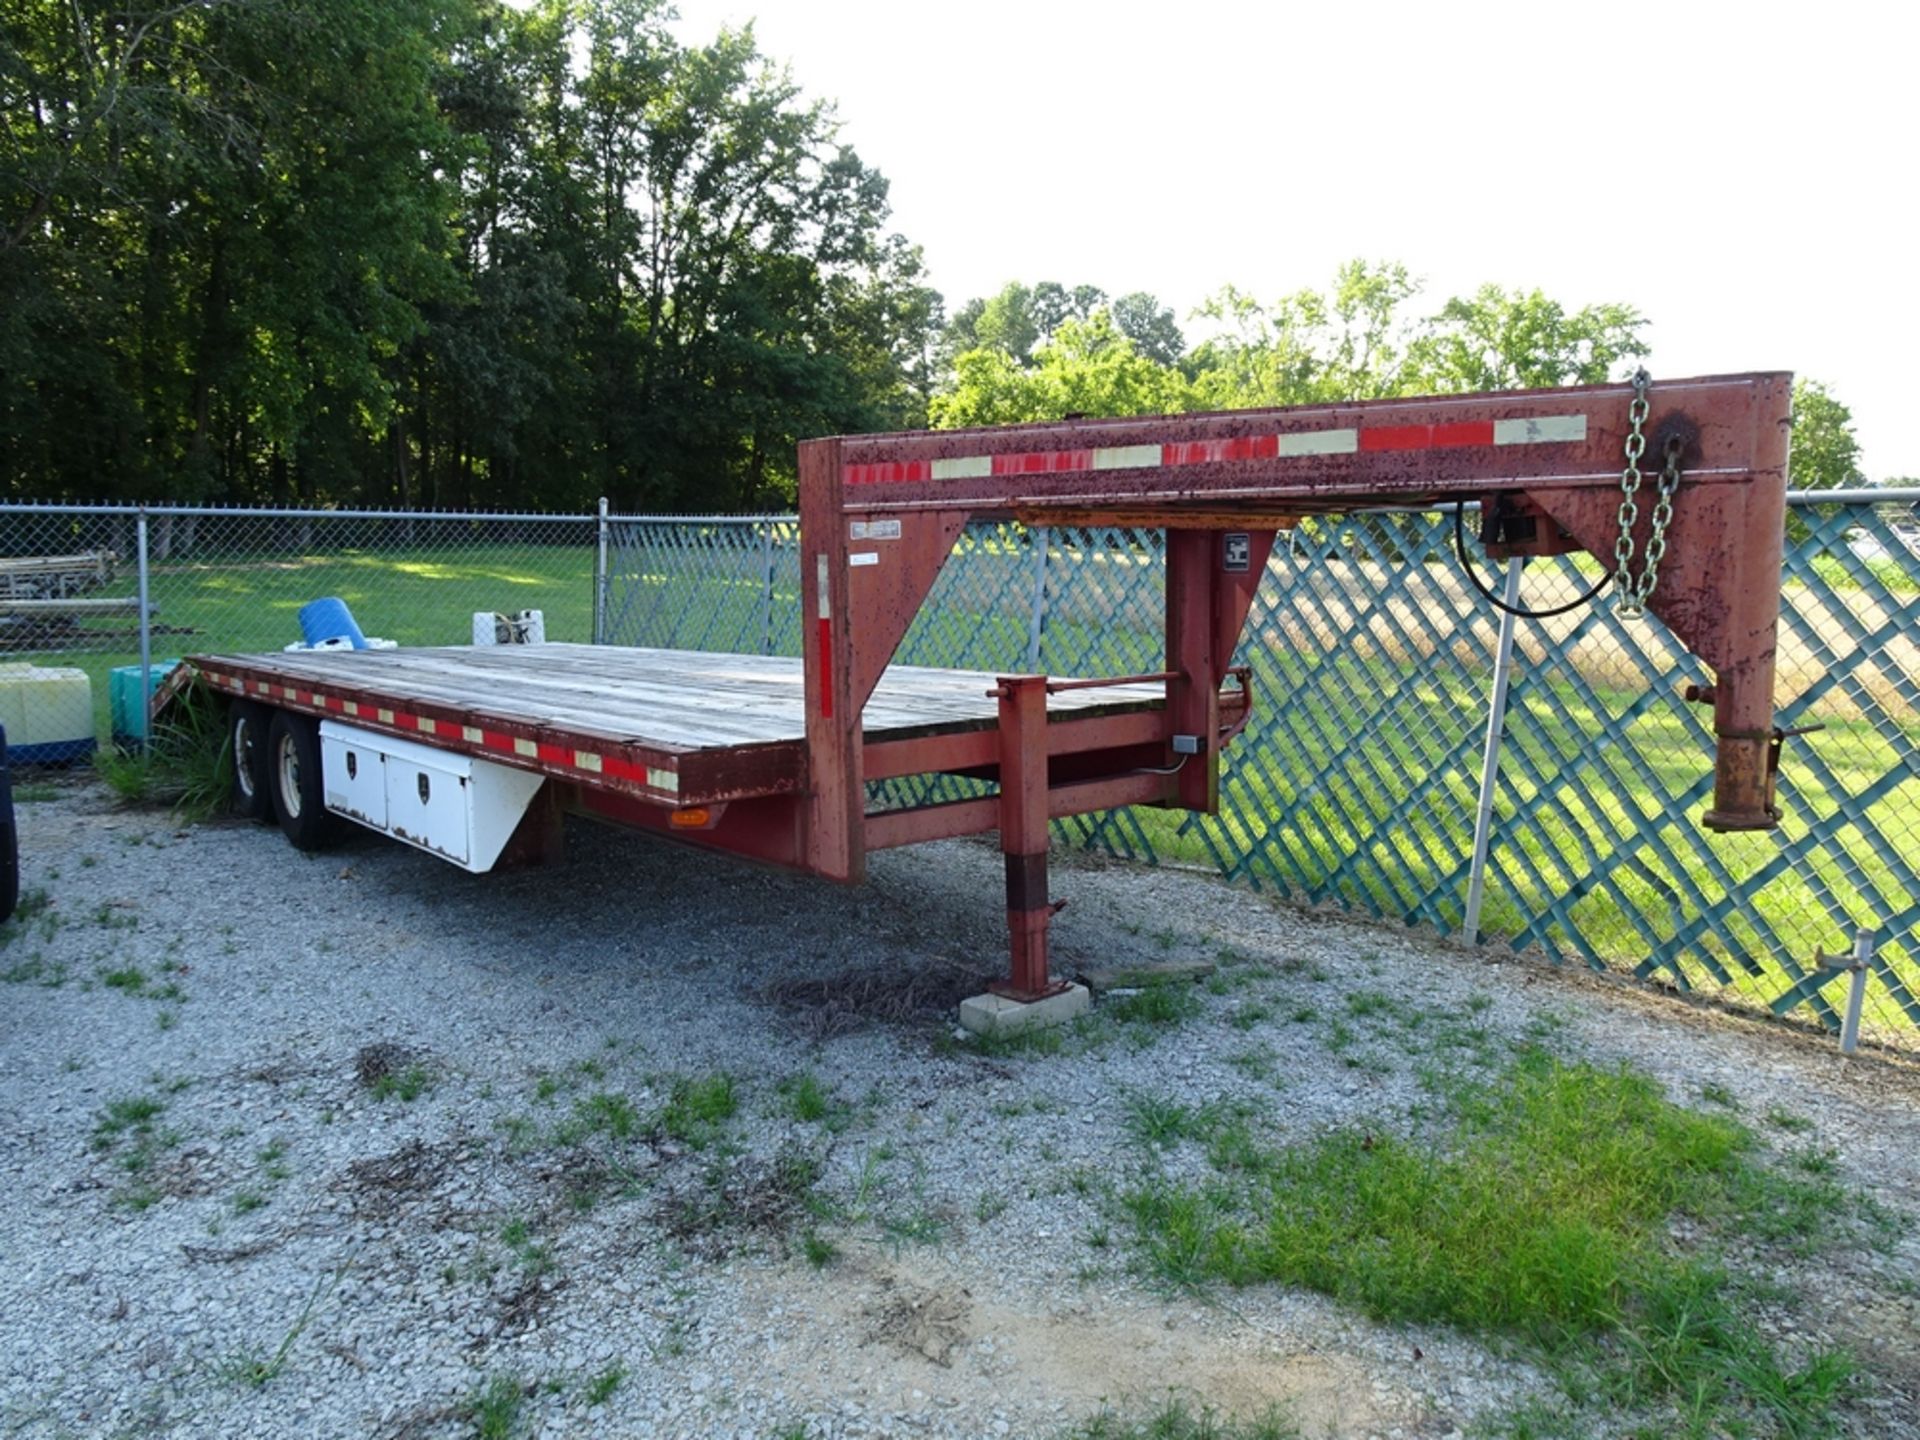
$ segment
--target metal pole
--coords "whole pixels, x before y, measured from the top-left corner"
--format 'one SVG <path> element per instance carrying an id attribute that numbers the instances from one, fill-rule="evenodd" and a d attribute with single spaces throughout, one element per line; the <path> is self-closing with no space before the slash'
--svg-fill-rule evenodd
<path id="1" fill-rule="evenodd" d="M 771 656 L 773 652 L 773 604 L 775 581 L 774 558 L 774 531 L 777 521 L 768 520 L 761 522 L 763 590 L 762 601 L 762 613 L 763 655 Z"/>
<path id="2" fill-rule="evenodd" d="M 1495 792 L 1517 619 L 1511 610 L 1518 605 L 1523 557 L 1513 556 L 1508 562 L 1503 598 L 1509 608 L 1501 612 L 1491 697 L 1470 869 L 1470 878 L 1463 929 L 1468 943 L 1478 943 Z"/>
<path id="3" fill-rule="evenodd" d="M 1858 928 L 1851 958 L 1850 988 L 1841 1039 L 1841 1050 L 1844 1055 L 1851 1055 L 1857 1052 L 1860 1023 L 1868 972 L 1872 958 L 1873 931 L 1866 928 Z"/>
<path id="4" fill-rule="evenodd" d="M 148 511 L 144 505 L 137 511 L 136 536 L 138 587 L 140 672 L 140 710 L 142 726 L 139 742 L 143 752 L 149 747 L 151 726 L 152 664 L 150 614 Z"/>
<path id="5" fill-rule="evenodd" d="M 1029 673 L 1039 673 L 1045 611 L 1045 593 L 1048 558 L 1048 530 L 1044 527 L 1033 527 L 1029 532 L 1035 551 L 1031 622 L 1026 665 Z"/>
<path id="6" fill-rule="evenodd" d="M 608 565 L 609 507 L 607 498 L 603 496 L 598 502 L 597 546 L 594 595 L 593 630 L 593 644 L 606 644 L 606 606 L 608 586 Z"/>

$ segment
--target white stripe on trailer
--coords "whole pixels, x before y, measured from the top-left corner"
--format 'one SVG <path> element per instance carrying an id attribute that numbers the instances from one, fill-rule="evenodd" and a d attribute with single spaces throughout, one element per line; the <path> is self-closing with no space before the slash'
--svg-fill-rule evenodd
<path id="1" fill-rule="evenodd" d="M 1092 452 L 1092 468 L 1096 471 L 1137 468 L 1158 467 L 1162 464 L 1163 447 L 1158 444 L 1096 448 Z"/>
<path id="2" fill-rule="evenodd" d="M 971 456 L 933 460 L 931 464 L 931 475 L 933 480 L 953 480 L 991 477 L 993 470 L 992 456 Z"/>
<path id="3" fill-rule="evenodd" d="M 1283 433 L 1278 436 L 1278 452 L 1281 457 L 1357 453 L 1359 446 L 1359 433 L 1356 427 L 1318 431 Z"/>
<path id="4" fill-rule="evenodd" d="M 667 792 L 677 794 L 679 790 L 679 779 L 676 771 L 650 766 L 647 771 L 647 782 L 653 788 Z"/>
<path id="5" fill-rule="evenodd" d="M 576 768 L 593 773 L 601 773 L 603 769 L 602 757 L 596 753 L 584 750 L 574 750 L 574 761 Z"/>
<path id="6" fill-rule="evenodd" d="M 1583 442 L 1587 437 L 1587 417 L 1583 415 L 1568 415 L 1494 421 L 1493 443 L 1498 446 L 1564 442 Z"/>

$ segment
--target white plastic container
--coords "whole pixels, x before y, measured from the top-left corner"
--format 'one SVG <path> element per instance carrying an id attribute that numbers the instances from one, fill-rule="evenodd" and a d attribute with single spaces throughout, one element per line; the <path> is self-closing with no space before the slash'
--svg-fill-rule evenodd
<path id="1" fill-rule="evenodd" d="M 90 679 L 84 669 L 41 667 L 30 664 L 0 664 L 0 724 L 4 724 L 13 763 L 55 763 L 88 757 L 95 749 L 95 730 Z"/>

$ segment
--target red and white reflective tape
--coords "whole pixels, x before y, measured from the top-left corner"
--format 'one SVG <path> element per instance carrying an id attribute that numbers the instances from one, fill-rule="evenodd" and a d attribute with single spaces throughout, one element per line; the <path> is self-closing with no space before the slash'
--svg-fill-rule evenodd
<path id="1" fill-rule="evenodd" d="M 544 767 L 629 783 L 669 796 L 679 795 L 679 776 L 672 766 L 637 762 L 617 754 L 570 747 L 518 736 L 499 730 L 436 719 L 401 709 L 364 703 L 304 687 L 233 677 L 201 670 L 201 679 L 219 689 L 242 696 L 328 713 L 397 730 L 449 739 L 461 747 L 537 762 Z"/>
<path id="2" fill-rule="evenodd" d="M 1143 469 L 1267 459 L 1579 442 L 1587 438 L 1587 416 L 1573 415 L 1415 425 L 1350 427 L 1273 433 L 1223 439 L 1014 453 L 845 465 L 844 480 L 846 484 L 917 483 L 1034 475 Z"/>
<path id="3" fill-rule="evenodd" d="M 816 558 L 817 610 L 816 660 L 820 683 L 820 710 L 823 718 L 832 718 L 834 712 L 833 699 L 833 644 L 829 563 L 827 555 L 823 551 Z"/>

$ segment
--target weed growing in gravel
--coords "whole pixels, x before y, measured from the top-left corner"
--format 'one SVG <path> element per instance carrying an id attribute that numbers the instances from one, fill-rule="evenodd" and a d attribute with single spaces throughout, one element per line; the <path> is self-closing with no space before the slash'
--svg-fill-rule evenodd
<path id="1" fill-rule="evenodd" d="M 724 1072 L 709 1077 L 676 1079 L 659 1118 L 659 1127 L 669 1137 L 698 1150 L 718 1139 L 725 1125 L 738 1111 L 738 1099 L 733 1078 Z"/>
<path id="2" fill-rule="evenodd" d="M 627 1140 L 638 1134 L 642 1127 L 640 1114 L 629 1098 L 620 1092 L 597 1092 L 576 1102 L 570 1123 L 563 1123 L 556 1131 L 555 1139 L 564 1144 L 572 1144 L 590 1136 L 600 1136 L 617 1141 Z"/>
<path id="3" fill-rule="evenodd" d="M 829 1089 L 811 1071 L 803 1071 L 780 1082 L 778 1091 L 784 1099 L 787 1111 L 795 1120 L 805 1123 L 823 1125 L 832 1132 L 844 1129 L 851 1119 L 851 1109 L 837 1100 Z"/>
<path id="4" fill-rule="evenodd" d="M 121 968 L 103 971 L 100 976 L 101 983 L 107 987 L 120 990 L 130 995 L 138 995 L 144 992 L 148 983 L 148 977 L 138 966 L 128 966 Z"/>
<path id="5" fill-rule="evenodd" d="M 529 1387 L 513 1375 L 497 1374 L 471 1396 L 465 1407 L 467 1418 L 473 1426 L 476 1440 L 511 1440 L 521 1428 L 522 1409 Z"/>
<path id="6" fill-rule="evenodd" d="M 1128 1131 L 1140 1143 L 1149 1147 L 1168 1148 L 1196 1134 L 1201 1126 L 1201 1116 L 1193 1107 L 1158 1096 L 1138 1094 L 1127 1098 L 1125 1123 Z"/>
<path id="7" fill-rule="evenodd" d="M 1202 1002 L 1191 984 L 1182 982 L 1153 985 L 1127 993 L 1114 993 L 1103 1003 L 1109 1019 L 1122 1025 L 1149 1028 L 1174 1026 L 1193 1018 L 1201 1012 Z"/>
<path id="8" fill-rule="evenodd" d="M 0 949 L 9 945 L 32 929 L 39 928 L 43 939 L 50 938 L 58 923 L 57 917 L 51 912 L 51 900 L 45 888 L 34 887 L 18 895 L 13 915 L 0 925 Z"/>
<path id="9" fill-rule="evenodd" d="M 220 1368 L 220 1376 L 228 1384 L 259 1390 L 283 1371 L 294 1346 L 310 1323 L 319 1304 L 337 1286 L 345 1271 L 341 1268 L 321 1276 L 310 1291 L 302 1308 L 271 1354 L 264 1354 L 248 1349 L 229 1358 Z"/>
<path id="10" fill-rule="evenodd" d="M 1237 1422 L 1220 1418 L 1209 1406 L 1196 1412 L 1178 1398 L 1169 1398 L 1165 1405 L 1147 1417 L 1126 1419 L 1107 1411 L 1070 1429 L 1064 1440 L 1297 1440 L 1302 1431 L 1284 1412 L 1275 1410 L 1257 1419 Z"/>
<path id="11" fill-rule="evenodd" d="M 588 1406 L 595 1407 L 606 1403 L 624 1380 L 627 1373 L 624 1365 L 616 1363 L 592 1378 L 583 1389 L 583 1399 Z"/>
<path id="12" fill-rule="evenodd" d="M 432 1087 L 432 1074 L 424 1065 L 413 1063 L 400 1070 L 379 1075 L 368 1084 L 368 1091 L 377 1100 L 397 1099 L 403 1102 L 413 1102 Z"/>
<path id="13" fill-rule="evenodd" d="M 92 1138 L 92 1149 L 104 1156 L 109 1154 L 129 1178 L 129 1183 L 115 1194 L 115 1202 L 138 1211 L 152 1206 L 161 1196 L 147 1179 L 159 1155 L 179 1142 L 179 1135 L 155 1124 L 165 1110 L 165 1102 L 153 1096 L 134 1096 L 111 1101 L 99 1112 Z"/>
<path id="14" fill-rule="evenodd" d="M 44 988 L 58 988 L 65 984 L 69 970 L 64 962 L 49 962 L 41 955 L 37 953 L 26 960 L 19 962 L 0 971 L 0 983 L 21 984 L 36 984 Z"/>
<path id="15" fill-rule="evenodd" d="M 1122 1198 L 1152 1269 L 1173 1282 L 1288 1283 L 1316 1289 L 1385 1320 L 1447 1323 L 1471 1333 L 1518 1338 L 1551 1362 L 1575 1405 L 1600 1404 L 1649 1416 L 1648 1436 L 1822 1433 L 1853 1372 L 1843 1354 L 1818 1350 L 1790 1369 L 1741 1313 L 1746 1291 L 1709 1256 L 1680 1253 L 1668 1238 L 1672 1216 L 1687 1216 L 1709 1234 L 1753 1243 L 1810 1243 L 1846 1217 L 1868 1214 L 1826 1176 L 1794 1174 L 1755 1159 L 1755 1138 L 1734 1120 L 1679 1109 L 1644 1075 L 1566 1064 L 1529 1049 L 1491 1083 L 1455 1080 L 1445 1092 L 1446 1121 L 1425 1138 L 1349 1129 L 1288 1149 L 1271 1149 L 1221 1126 L 1210 1153 L 1218 1178 L 1202 1186 L 1151 1179 Z"/>
<path id="16" fill-rule="evenodd" d="M 129 912 L 124 904 L 113 902 L 103 902 L 95 909 L 92 918 L 96 926 L 109 930 L 127 930 L 137 928 L 138 918 Z"/>
<path id="17" fill-rule="evenodd" d="M 839 1254 L 838 1247 L 830 1240 L 810 1230 L 803 1233 L 801 1237 L 802 1253 L 808 1264 L 817 1269 L 823 1268 L 833 1261 Z"/>

